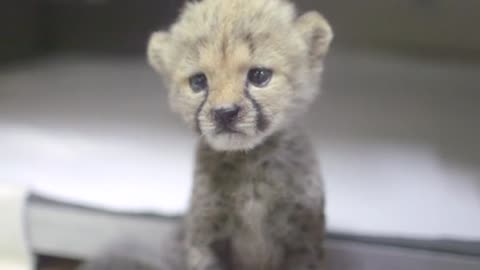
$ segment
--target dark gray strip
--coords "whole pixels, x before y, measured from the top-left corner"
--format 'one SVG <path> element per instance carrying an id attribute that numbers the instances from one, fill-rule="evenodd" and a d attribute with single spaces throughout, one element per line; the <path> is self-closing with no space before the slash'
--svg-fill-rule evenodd
<path id="1" fill-rule="evenodd" d="M 199 115 L 201 112 L 208 98 L 209 92 L 208 90 L 204 90 L 206 91 L 204 99 L 201 103 L 197 110 L 195 114 L 195 126 L 196 130 L 200 135 L 202 132 L 200 124 Z"/>
<path id="2" fill-rule="evenodd" d="M 356 235 L 336 232 L 328 232 L 327 239 L 347 241 L 386 246 L 391 246 L 403 248 L 422 250 L 468 256 L 480 257 L 480 242 L 471 242 L 446 239 L 428 240 L 392 237 L 380 237 Z"/>
<path id="3" fill-rule="evenodd" d="M 250 56 L 251 54 L 252 56 L 255 52 L 256 48 L 255 49 L 255 44 L 253 40 L 252 34 L 250 33 L 249 33 L 245 36 L 245 40 L 248 45 L 249 49 Z"/>
<path id="4" fill-rule="evenodd" d="M 266 119 L 261 106 L 251 95 L 249 91 L 249 85 L 247 81 L 245 84 L 245 88 L 244 90 L 246 98 L 251 101 L 257 114 L 256 121 L 256 125 L 258 130 L 263 131 L 268 127 L 269 123 L 267 119 Z"/>

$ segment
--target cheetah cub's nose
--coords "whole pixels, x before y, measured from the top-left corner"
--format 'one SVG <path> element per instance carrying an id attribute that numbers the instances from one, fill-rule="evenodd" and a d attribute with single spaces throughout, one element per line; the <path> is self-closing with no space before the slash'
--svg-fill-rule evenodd
<path id="1" fill-rule="evenodd" d="M 237 105 L 233 105 L 235 106 L 224 107 L 216 109 L 213 110 L 213 116 L 218 128 L 222 131 L 233 131 L 233 127 L 236 122 L 238 119 L 240 111 L 240 107 Z"/>

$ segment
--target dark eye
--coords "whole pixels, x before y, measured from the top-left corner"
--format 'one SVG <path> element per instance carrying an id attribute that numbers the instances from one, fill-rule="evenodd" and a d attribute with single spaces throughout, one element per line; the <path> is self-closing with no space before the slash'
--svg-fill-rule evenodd
<path id="1" fill-rule="evenodd" d="M 265 87 L 270 81 L 272 77 L 273 73 L 273 71 L 269 69 L 263 68 L 254 68 L 249 71 L 248 76 L 248 80 L 249 82 L 257 87 Z"/>
<path id="2" fill-rule="evenodd" d="M 201 91 L 206 90 L 208 87 L 208 80 L 205 74 L 201 73 L 199 73 L 190 77 L 189 80 L 190 85 L 193 91 L 197 93 Z"/>

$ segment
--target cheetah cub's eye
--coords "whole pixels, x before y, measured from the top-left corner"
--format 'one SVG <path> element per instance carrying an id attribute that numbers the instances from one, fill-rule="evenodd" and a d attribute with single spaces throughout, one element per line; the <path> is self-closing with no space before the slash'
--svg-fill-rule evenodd
<path id="1" fill-rule="evenodd" d="M 205 74 L 203 73 L 199 73 L 190 77 L 189 80 L 190 85 L 193 91 L 196 93 L 206 90 L 208 87 L 208 80 Z"/>
<path id="2" fill-rule="evenodd" d="M 268 84 L 271 80 L 273 73 L 273 71 L 269 69 L 263 68 L 252 68 L 248 73 L 248 81 L 255 86 L 261 88 L 267 86 Z"/>

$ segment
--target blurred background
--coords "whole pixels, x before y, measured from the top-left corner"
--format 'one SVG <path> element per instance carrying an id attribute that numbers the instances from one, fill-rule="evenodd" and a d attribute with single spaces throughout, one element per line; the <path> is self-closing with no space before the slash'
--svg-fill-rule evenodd
<path id="1" fill-rule="evenodd" d="M 182 215 L 188 203 L 195 137 L 168 108 L 166 91 L 157 76 L 146 64 L 145 49 L 149 34 L 172 23 L 184 2 L 179 0 L 1 0 L 0 5 L 0 185 L 21 186 L 33 194 L 27 205 L 27 230 L 34 252 L 57 258 L 84 259 L 95 254 L 104 245 L 125 232 L 139 237 L 138 232 L 156 233 L 160 222 L 149 218 Z M 480 2 L 476 0 L 371 0 L 355 1 L 333 0 L 297 0 L 300 11 L 318 9 L 330 20 L 336 35 L 332 51 L 328 58 L 322 93 L 305 120 L 318 151 L 326 182 L 328 226 L 331 239 L 439 251 L 480 257 L 480 34 Z M 448 269 L 479 269 L 450 265 Z M 411 267 L 402 269 L 427 269 Z"/>

